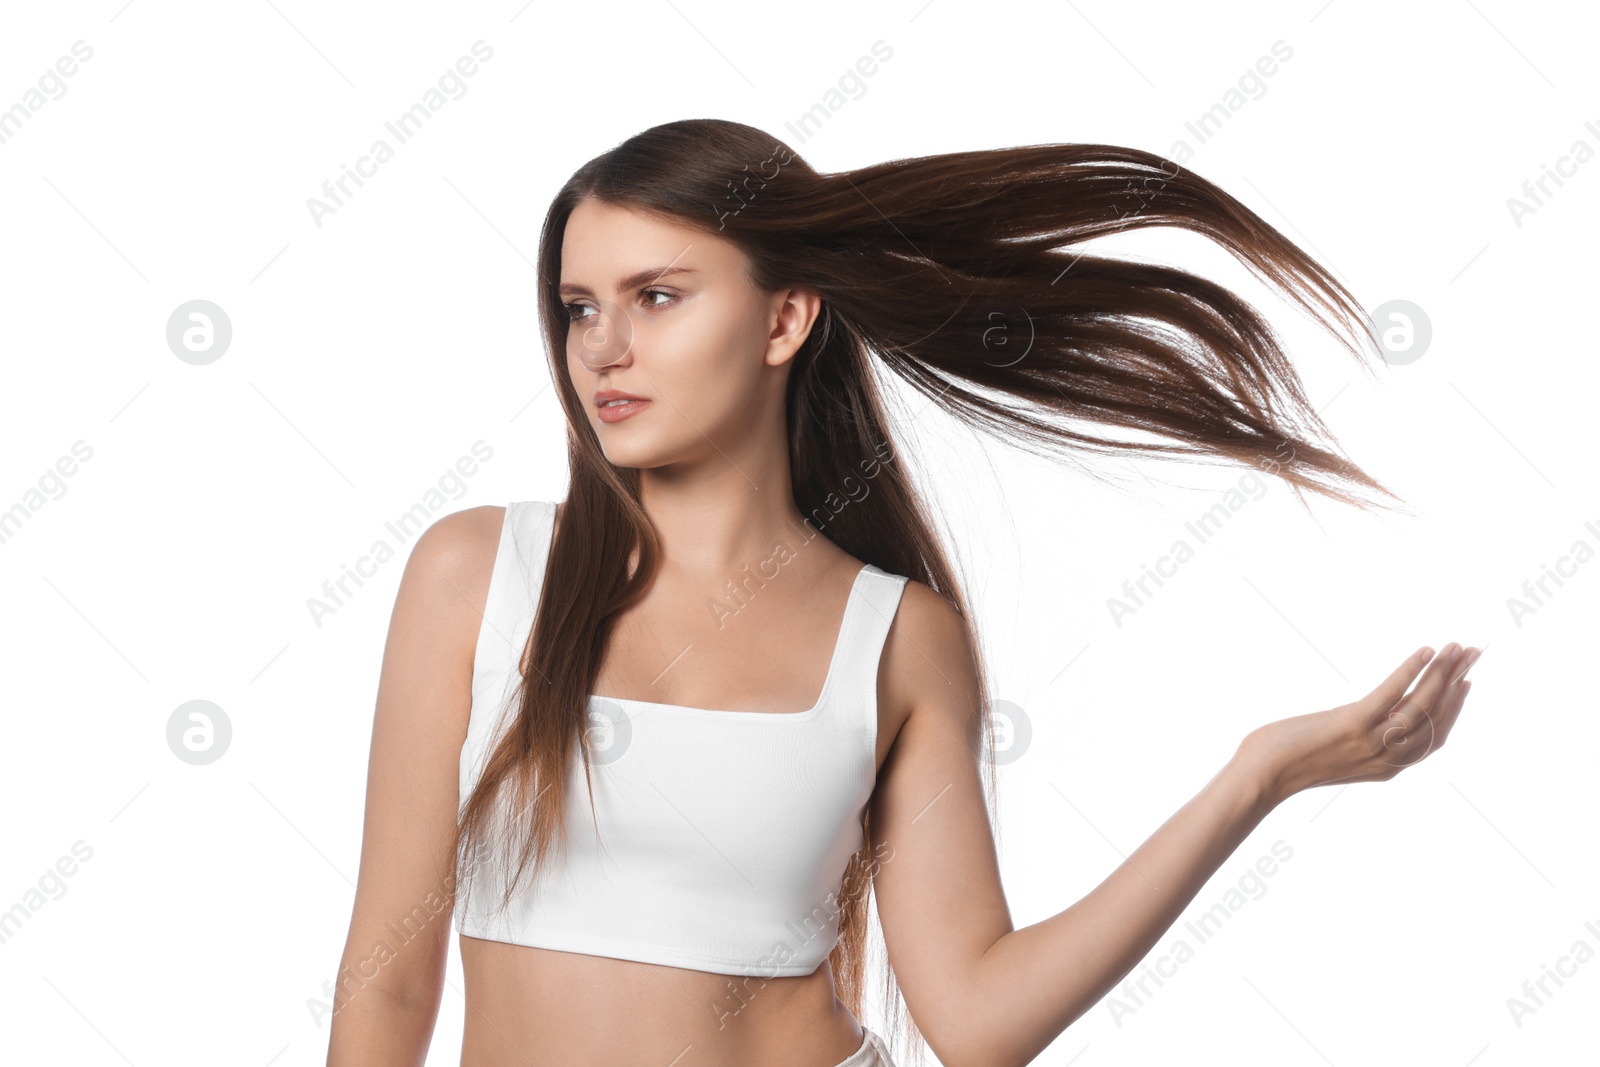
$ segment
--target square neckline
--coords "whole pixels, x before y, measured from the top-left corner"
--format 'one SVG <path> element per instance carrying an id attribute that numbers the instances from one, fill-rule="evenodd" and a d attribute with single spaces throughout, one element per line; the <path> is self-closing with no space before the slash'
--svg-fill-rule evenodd
<path id="1" fill-rule="evenodd" d="M 589 702 L 606 701 L 625 707 L 635 707 L 660 711 L 750 719 L 757 718 L 766 720 L 803 721 L 816 716 L 825 706 L 845 652 L 845 636 L 852 618 L 856 611 L 863 577 L 870 571 L 879 570 L 872 563 L 866 563 L 856 572 L 841 619 L 821 691 L 812 707 L 799 711 L 773 712 L 750 710 L 724 710 L 596 694 L 589 694 Z"/>

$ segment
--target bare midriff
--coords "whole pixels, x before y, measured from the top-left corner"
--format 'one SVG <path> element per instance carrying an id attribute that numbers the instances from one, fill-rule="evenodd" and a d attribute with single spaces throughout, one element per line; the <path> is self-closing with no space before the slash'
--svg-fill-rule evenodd
<path id="1" fill-rule="evenodd" d="M 837 998 L 830 964 L 826 959 L 811 975 L 764 978 L 729 975 L 461 937 L 466 1003 L 462 1067 L 616 1067 L 621 1064 L 667 1067 L 832 1067 L 856 1051 L 864 1037 L 859 1022 Z"/>
<path id="2" fill-rule="evenodd" d="M 838 998 L 831 963 L 825 958 L 811 975 L 765 978 L 730 975 L 505 943 L 459 934 L 465 982 L 462 1067 L 751 1067 L 833 1067 L 859 1049 L 864 1036 L 859 1022 Z M 875 759 L 880 772 L 903 719 L 881 711 Z"/>

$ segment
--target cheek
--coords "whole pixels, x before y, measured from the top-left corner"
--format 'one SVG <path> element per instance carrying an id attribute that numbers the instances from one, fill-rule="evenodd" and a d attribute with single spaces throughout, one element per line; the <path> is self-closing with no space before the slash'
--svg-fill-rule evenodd
<path id="1" fill-rule="evenodd" d="M 744 323 L 719 321 L 688 333 L 686 343 L 674 338 L 670 346 L 651 350 L 653 358 L 642 361 L 649 376 L 658 380 L 662 395 L 670 396 L 688 418 L 701 428 L 737 421 L 748 411 L 762 375 L 761 349 L 754 346 Z"/>
<path id="2" fill-rule="evenodd" d="M 739 374 L 737 366 L 740 360 L 739 340 L 723 314 L 711 314 L 709 307 L 705 313 L 675 317 L 670 321 L 651 322 L 636 328 L 632 356 L 634 373 L 687 410 L 728 391 Z"/>
<path id="3" fill-rule="evenodd" d="M 579 360 L 569 357 L 565 362 L 565 369 L 577 399 L 579 408 L 588 414 L 590 407 L 592 394 L 597 387 L 594 373 L 588 370 Z"/>

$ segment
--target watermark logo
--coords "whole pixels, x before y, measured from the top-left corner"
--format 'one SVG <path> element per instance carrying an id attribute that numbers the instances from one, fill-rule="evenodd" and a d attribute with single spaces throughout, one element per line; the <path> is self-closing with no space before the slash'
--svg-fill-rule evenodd
<path id="1" fill-rule="evenodd" d="M 1383 303 L 1370 314 L 1371 337 L 1378 339 L 1380 356 L 1391 365 L 1399 366 L 1416 362 L 1424 355 L 1431 343 L 1431 321 L 1425 311 L 1413 302 L 1401 299 L 1395 299 Z"/>
<path id="2" fill-rule="evenodd" d="M 1555 994 L 1549 985 L 1553 982 L 1556 992 L 1566 984 L 1562 979 L 1576 977 L 1578 968 L 1595 957 L 1596 951 L 1587 940 L 1580 938 L 1572 945 L 1569 953 L 1558 958 L 1553 969 L 1550 965 L 1541 963 L 1541 977 L 1525 981 L 1521 987 L 1522 997 L 1512 996 L 1507 998 L 1506 1006 L 1517 1029 L 1523 1028 L 1525 1016 L 1534 1015 Z M 1600 927 L 1593 921 L 1585 922 L 1585 931 L 1600 940 Z"/>
<path id="3" fill-rule="evenodd" d="M 1595 157 L 1595 148 L 1581 136 L 1573 142 L 1567 153 L 1557 158 L 1554 169 L 1548 164 L 1541 162 L 1541 173 L 1538 178 L 1525 180 L 1521 187 L 1522 198 L 1514 195 L 1506 199 L 1506 206 L 1515 227 L 1519 229 L 1525 225 L 1525 220 L 1543 207 L 1564 185 L 1563 178 L 1575 178 L 1579 167 Z M 1600 141 L 1600 127 L 1592 120 L 1585 123 L 1584 130 Z"/>
<path id="4" fill-rule="evenodd" d="M 837 518 L 849 504 L 863 502 L 870 494 L 872 480 L 878 477 L 894 459 L 892 442 L 885 440 L 872 445 L 872 454 L 857 461 L 862 475 L 848 474 L 841 479 L 836 491 L 830 490 L 795 529 L 794 542 L 780 541 L 773 546 L 771 554 L 752 565 L 745 564 L 737 577 L 724 583 L 721 599 L 707 598 L 707 608 L 719 631 L 724 629 L 728 619 L 735 617 L 752 603 L 756 596 L 783 573 L 782 569 L 800 557 L 800 552 L 814 543 L 828 523 Z"/>
<path id="5" fill-rule="evenodd" d="M 77 872 L 79 864 L 92 857 L 94 850 L 81 839 L 72 844 L 69 855 L 62 854 L 51 867 L 47 867 L 36 881 L 36 887 L 27 888 L 19 901 L 0 913 L 0 944 L 8 943 L 33 916 L 52 900 L 60 900 L 69 890 L 65 880 Z"/>
<path id="6" fill-rule="evenodd" d="M 231 723 L 224 709 L 211 701 L 196 699 L 184 703 L 174 710 L 167 722 L 166 735 L 169 748 L 182 761 L 196 766 L 214 763 L 224 755 L 231 743 Z"/>
<path id="7" fill-rule="evenodd" d="M 1157 558 L 1153 567 L 1141 562 L 1142 574 L 1136 579 L 1125 579 L 1121 589 L 1123 597 L 1107 597 L 1106 606 L 1116 628 L 1122 629 L 1125 619 L 1148 605 L 1156 590 L 1164 586 L 1163 578 L 1172 579 L 1180 566 L 1195 557 L 1198 549 L 1186 539 L 1181 537 L 1173 543 L 1169 552 Z M 1248 471 L 1238 479 L 1237 488 L 1226 489 L 1221 500 L 1193 519 L 1184 523 L 1184 528 L 1201 547 L 1207 544 L 1250 500 L 1260 500 L 1266 495 L 1267 486 L 1254 471 Z M 1274 449 L 1281 459 L 1270 458 L 1256 461 L 1262 470 L 1275 476 L 1280 467 L 1294 460 L 1294 448 L 1286 442 L 1281 442 Z M 1289 453 L 1286 458 L 1281 454 L 1286 447 Z"/>
<path id="8" fill-rule="evenodd" d="M 167 322 L 166 331 L 167 342 L 172 352 L 181 360 L 192 365 L 205 365 L 215 362 L 227 351 L 231 342 L 231 321 L 225 311 L 212 301 L 197 299 L 182 304 L 173 311 Z"/>
<path id="9" fill-rule="evenodd" d="M 78 61 L 87 62 L 94 54 L 93 48 L 80 38 L 69 47 L 78 62 L 65 55 L 59 56 L 52 70 L 47 68 L 37 79 L 37 88 L 31 87 L 24 92 L 19 102 L 0 110 L 0 145 L 6 144 L 19 133 L 23 126 L 50 101 L 62 99 L 69 89 L 64 79 L 72 77 L 79 69 Z"/>
<path id="10" fill-rule="evenodd" d="M 481 439 L 470 445 L 471 456 L 463 455 L 410 507 L 384 524 L 385 531 L 402 545 L 420 535 L 430 524 L 434 516 L 452 500 L 460 500 L 469 490 L 465 479 L 477 473 L 480 462 L 487 462 L 494 454 L 494 449 Z M 316 628 L 321 630 L 325 619 L 346 606 L 367 579 L 376 576 L 379 567 L 397 555 L 399 550 L 386 538 L 380 537 L 372 543 L 367 552 L 356 559 L 354 566 L 342 563 L 339 578 L 325 580 L 321 588 L 322 597 L 311 596 L 306 599 L 306 608 Z"/>
<path id="11" fill-rule="evenodd" d="M 337 978 L 325 981 L 322 987 L 323 997 L 307 997 L 305 1004 L 312 1021 L 320 1030 L 326 1020 L 344 1010 L 355 995 L 378 976 L 383 966 L 399 957 L 401 952 L 424 933 L 431 933 L 433 925 L 453 904 L 456 882 L 455 873 L 446 876 L 440 888 L 431 891 L 396 920 L 384 921 L 382 936 L 363 957 L 341 966 Z"/>
<path id="12" fill-rule="evenodd" d="M 851 100 L 858 100 L 866 94 L 867 86 L 865 80 L 877 72 L 880 63 L 886 63 L 894 54 L 893 48 L 879 38 L 870 47 L 871 56 L 863 55 L 858 58 L 853 69 L 847 68 L 837 80 L 837 88 L 829 88 L 819 101 L 806 110 L 795 122 L 785 122 L 785 126 L 793 136 L 797 144 L 805 143 Z"/>
<path id="13" fill-rule="evenodd" d="M 36 487 L 29 487 L 18 502 L 0 511 L 0 544 L 8 544 L 32 517 L 50 501 L 62 499 L 68 488 L 65 479 L 75 474 L 80 463 L 89 461 L 95 450 L 80 438 L 70 448 L 70 455 L 62 455 L 37 478 Z"/>
<path id="14" fill-rule="evenodd" d="M 1030 351 L 1035 339 L 1035 329 L 1031 317 L 1024 308 L 1020 307 L 990 308 L 973 314 L 968 321 L 967 336 L 969 350 L 985 362 L 997 367 L 1015 366 Z"/>
<path id="15" fill-rule="evenodd" d="M 1568 553 L 1557 558 L 1553 569 L 1549 564 L 1541 563 L 1541 574 L 1538 578 L 1525 580 L 1521 586 L 1522 597 L 1508 596 L 1506 604 L 1516 628 L 1521 630 L 1525 618 L 1536 613 L 1565 584 L 1562 579 L 1575 577 L 1579 565 L 1586 563 L 1596 555 L 1596 549 L 1585 539 L 1580 537 L 1572 545 Z M 1594 521 L 1588 521 L 1583 527 L 1600 541 L 1600 529 Z"/>
<path id="16" fill-rule="evenodd" d="M 737 216 L 749 202 L 755 198 L 755 193 L 765 188 L 768 182 L 778 176 L 783 166 L 791 162 L 794 158 L 782 144 L 775 144 L 773 154 L 757 165 L 759 169 L 771 164 L 773 168 L 770 175 L 763 171 L 755 175 L 749 175 L 750 166 L 746 164 L 742 169 L 746 174 L 736 186 L 732 179 L 726 183 L 730 191 L 724 199 L 733 201 L 737 206 L 730 210 L 713 207 L 719 219 L 719 231 L 725 227 L 727 218 Z M 752 179 L 760 183 L 751 189 Z M 749 196 L 741 195 L 741 190 Z M 778 160 L 780 153 L 784 158 Z"/>
<path id="17" fill-rule="evenodd" d="M 354 170 L 341 162 L 341 176 L 324 182 L 321 189 L 324 198 L 307 197 L 306 207 L 317 230 L 323 227 L 325 217 L 336 214 L 354 195 L 350 182 L 358 189 L 364 186 L 363 178 L 376 177 L 379 165 L 390 161 L 396 155 L 396 146 L 402 146 L 412 139 L 446 103 L 463 98 L 468 90 L 465 80 L 478 72 L 478 62 L 487 62 L 495 53 L 481 38 L 470 46 L 470 51 L 477 61 L 466 55 L 459 56 L 452 70 L 448 68 L 436 79 L 436 87 L 431 86 L 422 93 L 420 99 L 393 120 L 384 122 L 384 128 L 394 139 L 395 145 L 381 137 L 373 141 L 367 153 L 357 158 Z"/>
<path id="18" fill-rule="evenodd" d="M 594 765 L 607 765 L 620 759 L 630 747 L 632 738 L 632 720 L 625 710 L 612 700 L 597 697 L 590 700 L 587 712 L 584 735 L 590 763 Z"/>
<path id="19" fill-rule="evenodd" d="M 1194 958 L 1197 946 L 1211 941 L 1249 901 L 1262 899 L 1268 891 L 1267 879 L 1277 872 L 1280 864 L 1293 857 L 1293 848 L 1281 839 L 1272 844 L 1269 854 L 1264 854 L 1225 892 L 1220 900 L 1192 920 L 1185 920 L 1183 926 L 1196 945 L 1191 945 L 1186 937 L 1178 937 L 1164 954 L 1142 961 L 1137 976 L 1131 976 L 1104 1001 L 1117 1027 L 1122 1028 L 1125 1019 L 1148 1005 L 1155 992 L 1164 985 L 1163 979 L 1175 977 L 1180 965 Z"/>
<path id="20" fill-rule="evenodd" d="M 720 1000 L 709 1003 L 708 1008 L 719 1030 L 725 1028 L 729 1021 L 745 1009 L 770 979 L 777 978 L 782 967 L 797 957 L 802 948 L 826 932 L 836 934 L 844 908 L 860 897 L 846 895 L 830 890 L 820 906 L 816 906 L 797 924 L 792 920 L 785 923 L 785 929 L 796 934 L 796 942 L 791 944 L 787 939 L 775 941 L 772 950 L 755 964 L 747 966 L 746 973 L 736 980 L 730 978 L 725 984 L 725 991 Z M 864 863 L 865 874 L 861 885 L 870 887 L 882 865 L 894 859 L 895 851 L 887 841 L 880 841 L 870 849 Z"/>
<path id="21" fill-rule="evenodd" d="M 1203 145 L 1216 136 L 1232 117 L 1253 100 L 1258 100 L 1265 96 L 1269 88 L 1265 80 L 1277 73 L 1280 63 L 1286 63 L 1294 54 L 1292 47 L 1280 38 L 1269 47 L 1270 55 L 1260 55 L 1254 65 L 1238 77 L 1236 86 L 1226 90 L 1220 99 L 1193 121 L 1184 122 L 1185 129 L 1195 138 L 1198 145 Z M 1174 143 L 1170 154 L 1177 162 L 1186 163 L 1194 155 L 1195 149 L 1186 140 L 1180 139 Z"/>
<path id="22" fill-rule="evenodd" d="M 597 307 L 588 308 L 594 313 L 572 321 L 567 336 L 567 350 L 569 356 L 577 359 L 583 366 L 592 371 L 600 371 L 620 361 L 631 349 L 633 326 L 631 317 L 623 307 L 603 297 L 592 297 Z"/>
<path id="23" fill-rule="evenodd" d="M 995 734 L 994 751 L 994 764 L 1007 765 L 1018 761 L 1031 745 L 1032 734 L 1031 719 L 1020 705 L 1008 700 L 1001 699 L 990 702 L 990 711 Z"/>

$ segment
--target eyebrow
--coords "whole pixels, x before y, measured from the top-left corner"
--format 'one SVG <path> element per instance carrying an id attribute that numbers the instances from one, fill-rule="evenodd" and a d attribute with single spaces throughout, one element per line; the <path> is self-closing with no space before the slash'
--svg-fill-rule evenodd
<path id="1" fill-rule="evenodd" d="M 665 267 L 653 267 L 638 271 L 620 280 L 617 287 L 619 291 L 625 292 L 672 275 L 699 273 L 693 268 L 669 265 Z M 561 294 L 593 294 L 586 286 L 576 283 L 561 283 L 559 290 Z"/>

